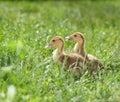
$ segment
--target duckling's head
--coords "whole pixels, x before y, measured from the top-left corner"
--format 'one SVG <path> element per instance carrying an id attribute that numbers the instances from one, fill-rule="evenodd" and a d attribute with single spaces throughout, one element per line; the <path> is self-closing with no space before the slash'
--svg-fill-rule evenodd
<path id="1" fill-rule="evenodd" d="M 56 48 L 63 47 L 64 43 L 64 41 L 62 37 L 60 36 L 56 36 L 52 38 L 49 43 L 45 48 L 49 48 L 54 47 Z"/>
<path id="2" fill-rule="evenodd" d="M 83 34 L 79 32 L 76 32 L 71 35 L 67 37 L 66 38 L 66 39 L 76 41 L 74 42 L 79 42 L 80 43 L 84 42 L 84 38 Z"/>

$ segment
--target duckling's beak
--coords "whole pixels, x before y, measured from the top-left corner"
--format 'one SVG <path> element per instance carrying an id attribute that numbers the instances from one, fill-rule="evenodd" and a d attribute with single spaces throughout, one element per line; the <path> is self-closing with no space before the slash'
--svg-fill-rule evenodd
<path id="1" fill-rule="evenodd" d="M 46 49 L 49 48 L 53 47 L 52 46 L 50 43 L 46 46 L 45 47 Z"/>
<path id="2" fill-rule="evenodd" d="M 68 40 L 72 40 L 72 36 L 67 36 L 66 39 Z"/>

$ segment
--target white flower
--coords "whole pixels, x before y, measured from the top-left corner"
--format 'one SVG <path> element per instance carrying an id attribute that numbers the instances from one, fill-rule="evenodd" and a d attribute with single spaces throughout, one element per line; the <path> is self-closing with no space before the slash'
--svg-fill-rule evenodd
<path id="1" fill-rule="evenodd" d="M 7 100 L 9 100 L 9 102 L 12 102 L 16 93 L 16 89 L 14 85 L 10 85 L 8 88 L 7 95 Z"/>

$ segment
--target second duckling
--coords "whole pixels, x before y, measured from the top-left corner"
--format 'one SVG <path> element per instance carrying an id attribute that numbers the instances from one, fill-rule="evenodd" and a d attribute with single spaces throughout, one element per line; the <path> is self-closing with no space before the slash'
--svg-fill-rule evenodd
<path id="1" fill-rule="evenodd" d="M 93 64 L 93 70 L 96 71 L 98 67 L 98 66 L 102 69 L 104 69 L 104 67 L 102 63 L 98 60 L 99 59 L 94 56 L 90 54 L 87 54 L 85 48 L 85 39 L 83 34 L 79 32 L 76 32 L 71 35 L 65 38 L 69 39 L 67 40 L 72 40 L 76 42 L 76 44 L 74 48 L 74 52 L 79 54 L 84 57 L 87 61 Z"/>

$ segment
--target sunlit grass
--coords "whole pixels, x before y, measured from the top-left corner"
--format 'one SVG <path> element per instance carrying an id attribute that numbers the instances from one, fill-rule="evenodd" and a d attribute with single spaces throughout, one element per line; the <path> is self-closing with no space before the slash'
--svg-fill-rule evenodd
<path id="1" fill-rule="evenodd" d="M 53 1 L 51 2 L 0 2 L 0 102 L 8 101 L 8 91 L 9 87 L 13 86 L 15 93 L 11 102 L 59 102 L 119 102 L 120 100 L 120 37 L 120 19 L 120 1 L 112 2 L 96 2 L 83 2 L 67 2 L 69 1 L 63 2 L 64 1 L 57 2 Z M 97 75 L 89 76 L 91 75 L 83 75 L 77 80 L 71 75 L 68 72 L 64 71 L 63 66 L 55 63 L 52 59 L 52 53 L 53 49 L 48 50 L 44 49 L 45 45 L 46 45 L 52 36 L 59 35 L 63 37 L 70 35 L 76 31 L 82 32 L 85 36 L 86 40 L 86 48 L 87 52 L 92 54 L 98 57 L 104 64 L 107 70 L 106 74 L 102 74 L 99 71 Z M 69 42 L 65 40 L 65 52 L 72 52 L 75 43 Z"/>

